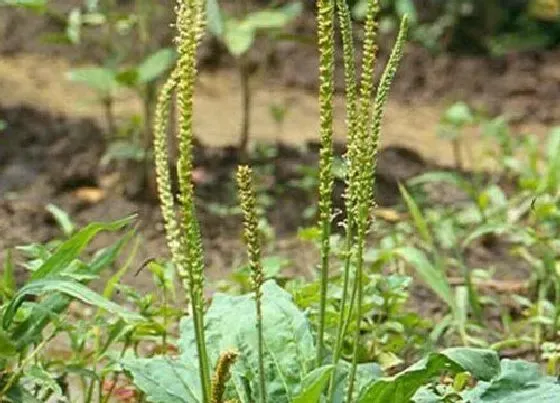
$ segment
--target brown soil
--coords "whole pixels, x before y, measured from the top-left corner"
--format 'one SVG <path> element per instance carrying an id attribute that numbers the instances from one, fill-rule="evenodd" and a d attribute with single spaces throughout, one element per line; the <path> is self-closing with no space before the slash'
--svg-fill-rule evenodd
<path id="1" fill-rule="evenodd" d="M 103 133 L 91 119 L 69 119 L 26 107 L 0 108 L 0 117 L 8 124 L 2 135 L 0 151 L 0 231 L 0 250 L 34 242 L 45 242 L 62 234 L 45 207 L 47 203 L 52 203 L 67 211 L 77 224 L 118 219 L 134 213 L 139 215 L 139 232 L 143 240 L 136 261 L 139 265 L 148 258 L 166 255 L 162 222 L 159 209 L 153 201 L 142 201 L 135 195 L 127 195 L 127 189 L 118 178 L 120 170 L 100 170 L 99 162 L 104 151 Z M 236 151 L 230 147 L 196 147 L 195 161 L 199 179 L 197 190 L 199 213 L 208 254 L 209 273 L 213 277 L 222 277 L 243 262 L 244 250 L 239 239 L 241 224 L 238 215 L 221 215 L 208 207 L 214 205 L 230 207 L 237 204 L 232 176 L 237 165 Z M 255 157 L 252 164 L 259 175 L 264 191 L 270 194 L 274 189 L 284 189 L 274 195 L 276 203 L 268 208 L 268 217 L 278 238 L 279 256 L 298 256 L 293 261 L 292 272 L 309 273 L 314 264 L 309 258 L 315 256 L 308 246 L 299 244 L 293 237 L 298 227 L 306 224 L 301 213 L 313 202 L 315 195 L 290 184 L 302 177 L 298 172 L 298 166 L 314 166 L 317 161 L 317 145 L 310 143 L 304 149 L 287 146 L 280 146 L 277 159 L 268 157 Z M 394 147 L 385 150 L 380 154 L 378 180 L 380 206 L 392 205 L 398 201 L 397 180 L 404 180 L 425 170 L 428 166 L 421 157 L 405 149 Z M 107 234 L 100 237 L 94 246 L 109 243 L 116 236 Z M 151 279 L 135 279 L 139 285 L 151 286 Z M 337 192 L 339 197 L 343 184 L 338 183 Z M 341 200 L 338 196 L 335 203 L 341 208 Z M 275 166 L 277 171 L 265 173 Z"/>
<path id="2" fill-rule="evenodd" d="M 64 73 L 75 66 L 99 57 L 99 50 L 83 46 L 76 54 L 76 48 L 42 43 L 41 34 L 61 29 L 55 18 L 32 17 L 16 10 L 0 14 L 0 32 L 5 32 L 0 47 L 0 118 L 8 124 L 0 139 L 0 250 L 24 243 L 46 241 L 61 234 L 44 205 L 52 202 L 65 210 L 79 225 L 94 220 L 118 219 L 136 211 L 139 215 L 139 233 L 143 239 L 136 260 L 137 267 L 148 258 L 164 256 L 166 252 L 160 213 L 155 203 L 139 199 L 124 186 L 118 169 L 100 169 L 99 162 L 105 150 L 102 112 L 92 92 L 65 79 Z M 433 56 L 411 45 L 402 64 L 384 122 L 383 144 L 386 148 L 379 160 L 378 192 L 380 205 L 392 205 L 398 201 L 397 182 L 438 165 L 450 166 L 454 159 L 450 145 L 436 136 L 439 118 L 446 105 L 455 100 L 465 100 L 493 114 L 507 112 L 522 128 L 543 132 L 543 126 L 560 122 L 560 109 L 555 105 L 560 82 L 560 51 L 532 54 L 513 55 L 507 59 L 449 55 Z M 265 42 L 260 42 L 257 60 L 265 62 L 266 69 L 257 71 L 253 80 L 252 139 L 256 142 L 277 142 L 289 145 L 282 147 L 278 162 L 263 158 L 253 161 L 257 170 L 264 171 L 273 161 L 281 170 L 260 176 L 269 192 L 274 184 L 286 190 L 276 195 L 276 203 L 268 208 L 268 216 L 278 236 L 275 253 L 291 259 L 293 272 L 308 274 L 317 261 L 314 249 L 293 239 L 295 231 L 302 224 L 301 213 L 313 200 L 313 196 L 288 184 L 299 176 L 295 166 L 315 164 L 318 112 L 315 92 L 317 66 L 315 49 L 300 44 L 282 43 L 272 52 Z M 221 279 L 244 261 L 244 250 L 239 239 L 241 227 L 238 216 L 216 214 L 207 207 L 213 203 L 231 206 L 236 203 L 231 178 L 237 162 L 230 146 L 237 143 L 239 119 L 239 83 L 229 60 L 215 41 L 207 40 L 202 50 L 202 68 L 195 99 L 195 130 L 202 144 L 196 150 L 197 167 L 201 176 L 197 195 L 210 276 Z M 525 277 L 524 267 L 508 272 L 509 264 L 501 247 L 476 249 L 468 259 L 483 266 L 496 261 L 514 278 Z M 122 122 L 139 113 L 140 107 L 133 94 L 123 91 L 118 94 L 116 112 Z M 423 288 L 416 288 L 414 300 L 424 313 L 437 311 L 439 306 Z M 336 111 L 335 133 L 338 141 L 344 141 L 344 105 L 340 96 L 335 99 Z M 276 125 L 269 112 L 272 104 L 287 106 L 287 118 L 282 126 Z M 148 273 L 142 272 L 135 278 L 133 269 L 127 281 L 132 281 L 142 290 L 152 288 L 152 281 Z M 162 27 L 154 41 L 167 45 L 170 37 L 167 16 L 162 17 Z M 304 35 L 312 35 L 310 19 L 308 15 L 293 29 Z M 471 146 L 475 158 L 482 151 L 477 132 L 473 132 Z M 106 245 L 115 238 L 111 235 L 102 235 L 93 246 Z M 68 7 L 70 2 L 56 1 L 57 6 Z"/>
<path id="3" fill-rule="evenodd" d="M 514 122 L 533 124 L 538 123 L 550 125 L 560 122 L 560 109 L 557 105 L 557 95 L 560 89 L 560 50 L 518 53 L 504 57 L 452 54 L 433 54 L 414 44 L 409 43 L 391 97 L 402 103 L 417 107 L 428 104 L 445 105 L 457 100 L 466 101 L 491 115 L 506 113 Z M 98 31 L 84 29 L 81 47 L 71 46 L 49 42 L 49 35 L 63 33 L 65 13 L 71 8 L 81 5 L 79 1 L 66 1 L 59 0 L 51 2 L 52 13 L 47 16 L 32 16 L 26 11 L 6 9 L 0 16 L 0 32 L 4 40 L 0 43 L 0 54 L 7 56 L 32 53 L 46 55 L 49 59 L 53 56 L 61 56 L 74 62 L 99 62 L 103 60 L 103 50 L 99 42 Z M 282 86 L 309 89 L 316 89 L 318 68 L 314 36 L 314 18 L 310 6 L 291 28 L 291 33 L 301 36 L 301 41 L 280 41 L 274 45 L 264 38 L 258 40 L 251 57 L 262 73 Z M 173 33 L 171 25 L 172 19 L 173 1 L 166 0 L 159 3 L 155 27 L 150 40 L 153 46 L 170 46 Z M 206 37 L 200 52 L 201 68 L 213 70 L 220 67 L 232 67 L 234 63 L 225 50 L 214 38 Z M 381 54 L 378 73 L 380 73 L 393 40 L 392 35 L 382 36 Z M 129 58 L 133 58 L 137 51 L 135 44 L 123 44 L 124 49 Z M 342 66 L 342 53 L 339 45 L 336 57 L 338 66 Z M 338 88 L 342 91 L 342 71 L 338 71 Z M 360 41 L 360 31 L 356 35 L 358 50 Z M 123 10 L 128 7 L 128 2 L 122 2 Z"/>

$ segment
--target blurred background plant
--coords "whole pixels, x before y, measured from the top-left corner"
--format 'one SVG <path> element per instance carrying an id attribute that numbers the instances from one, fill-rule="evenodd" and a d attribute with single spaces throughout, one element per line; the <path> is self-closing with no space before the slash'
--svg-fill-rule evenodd
<path id="1" fill-rule="evenodd" d="M 412 26 L 411 39 L 421 44 L 432 52 L 451 51 L 486 53 L 497 56 L 518 51 L 546 49 L 560 43 L 560 3 L 556 0 L 523 0 L 515 1 L 493 0 L 454 0 L 446 1 L 430 0 L 426 1 L 408 0 L 381 0 L 381 29 L 386 31 L 395 30 L 397 18 L 406 13 L 410 18 Z M 367 0 L 350 0 L 355 18 L 362 19 L 365 15 Z"/>
<path id="2" fill-rule="evenodd" d="M 238 147 L 241 159 L 247 159 L 247 148 L 249 143 L 252 100 L 250 78 L 255 66 L 251 59 L 251 55 L 257 35 L 264 35 L 273 40 L 280 40 L 284 29 L 296 18 L 302 13 L 302 3 L 298 1 L 290 2 L 285 5 L 255 10 L 251 10 L 250 1 L 242 0 L 238 2 L 234 15 L 230 15 L 223 10 L 218 0 L 209 0 L 207 4 L 208 22 L 208 29 L 210 33 L 220 40 L 234 58 L 240 79 L 241 97 L 240 105 L 241 109 L 240 133 Z M 279 109 L 275 108 L 275 121 L 281 120 Z"/>

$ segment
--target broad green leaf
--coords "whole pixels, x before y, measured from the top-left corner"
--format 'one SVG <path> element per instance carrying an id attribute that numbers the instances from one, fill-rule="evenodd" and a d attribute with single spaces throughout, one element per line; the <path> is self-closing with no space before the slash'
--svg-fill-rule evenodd
<path id="1" fill-rule="evenodd" d="M 12 300 L 6 307 L 3 317 L 3 325 L 5 329 L 11 324 L 18 308 L 23 303 L 26 296 L 31 295 L 39 296 L 48 293 L 57 292 L 72 297 L 90 305 L 96 306 L 130 321 L 142 320 L 142 316 L 132 312 L 96 293 L 87 287 L 77 282 L 69 280 L 51 279 L 44 279 L 31 282 L 20 289 L 14 296 Z"/>
<path id="2" fill-rule="evenodd" d="M 245 17 L 241 24 L 249 29 L 254 30 L 261 29 L 282 28 L 287 24 L 288 20 L 281 12 L 273 10 L 265 10 L 251 13 Z"/>
<path id="3" fill-rule="evenodd" d="M 403 259 L 413 267 L 427 285 L 445 302 L 452 308 L 454 307 L 454 295 L 448 282 L 445 274 L 436 268 L 428 259 L 423 251 L 413 247 L 403 247 L 395 250 L 396 254 Z"/>
<path id="4" fill-rule="evenodd" d="M 352 15 L 355 19 L 360 20 L 364 19 L 365 18 L 367 14 L 368 4 L 368 0 L 358 0 L 352 9 Z"/>
<path id="5" fill-rule="evenodd" d="M 243 24 L 238 21 L 230 18 L 226 23 L 226 28 L 223 39 L 228 50 L 233 56 L 239 56 L 247 52 L 251 47 L 254 41 L 256 33 L 253 27 Z"/>
<path id="6" fill-rule="evenodd" d="M 91 223 L 83 229 L 78 232 L 58 247 L 52 256 L 40 267 L 31 275 L 31 280 L 36 280 L 58 275 L 65 270 L 72 261 L 77 258 L 82 251 L 93 238 L 101 231 L 109 231 L 114 232 L 120 230 L 132 221 L 135 216 L 131 216 L 122 220 L 115 221 L 111 223 Z"/>
<path id="7" fill-rule="evenodd" d="M 210 32 L 215 36 L 219 38 L 223 37 L 224 29 L 224 19 L 222 15 L 218 0 L 206 0 L 206 9 L 207 25 Z"/>
<path id="8" fill-rule="evenodd" d="M 560 160 L 560 128 L 558 127 L 552 129 L 548 136 L 546 148 L 547 158 L 547 172 L 542 181 L 537 191 L 538 193 L 546 191 L 551 192 L 555 192 L 558 187 L 559 180 Z"/>
<path id="9" fill-rule="evenodd" d="M 301 386 L 302 381 L 313 368 L 314 358 L 314 345 L 312 332 L 306 315 L 298 310 L 289 294 L 271 281 L 267 281 L 263 287 L 262 305 L 264 326 L 264 337 L 266 353 L 265 364 L 267 371 L 267 400 L 278 402 L 290 402 Z M 212 303 L 205 316 L 206 325 L 205 329 L 207 349 L 211 363 L 216 363 L 221 352 L 229 350 L 239 351 L 240 356 L 232 368 L 231 380 L 228 385 L 231 398 L 236 397 L 243 402 L 255 401 L 255 396 L 249 396 L 245 393 L 247 382 L 251 391 L 257 391 L 258 346 L 256 328 L 256 309 L 253 295 L 233 296 L 215 293 Z M 196 346 L 194 336 L 194 327 L 191 318 L 185 318 L 181 324 L 181 335 L 180 346 L 183 353 L 182 362 L 197 363 Z"/>
<path id="10" fill-rule="evenodd" d="M 153 358 L 151 359 L 125 359 L 122 363 L 124 368 L 132 377 L 136 386 L 145 393 L 148 401 L 154 403 L 195 403 L 201 401 L 200 383 L 198 370 L 192 366 L 195 361 L 191 362 L 180 360 L 172 360 L 168 358 Z"/>
<path id="11" fill-rule="evenodd" d="M 384 373 L 380 365 L 376 363 L 371 362 L 367 363 L 358 364 L 356 379 L 356 384 L 353 398 L 356 399 L 362 389 L 371 385 L 375 381 L 383 377 Z M 333 401 L 338 403 L 345 401 L 347 390 L 347 383 L 349 374 L 351 370 L 351 363 L 341 360 L 337 366 L 334 376 L 334 388 Z"/>
<path id="12" fill-rule="evenodd" d="M 43 403 L 35 397 L 23 387 L 17 383 L 7 391 L 6 396 L 9 399 L 8 402 L 27 403 Z"/>
<path id="13" fill-rule="evenodd" d="M 392 378 L 382 378 L 364 389 L 358 399 L 357 403 L 401 403 L 410 402 L 416 391 L 437 376 L 444 372 L 449 373 L 470 372 L 475 379 L 489 381 L 498 374 L 500 369 L 498 356 L 495 351 L 475 349 L 459 348 L 445 350 L 440 353 L 431 353 L 424 359 Z"/>
<path id="14" fill-rule="evenodd" d="M 156 79 L 172 67 L 176 59 L 176 54 L 174 50 L 170 48 L 165 48 L 157 51 L 146 58 L 137 68 L 138 76 L 138 83 L 147 83 Z"/>
<path id="15" fill-rule="evenodd" d="M 28 8 L 32 9 L 36 11 L 44 11 L 46 8 L 47 0 L 2 0 L 0 2 L 0 6 L 5 5 L 16 6 Z"/>
<path id="16" fill-rule="evenodd" d="M 417 13 L 416 7 L 413 0 L 395 0 L 395 8 L 399 16 L 402 17 L 406 15 L 408 17 L 411 24 L 415 24 L 418 18 Z"/>
<path id="17" fill-rule="evenodd" d="M 46 209 L 53 217 L 66 236 L 70 236 L 75 230 L 75 226 L 70 217 L 68 213 L 61 209 L 57 206 L 53 204 L 47 204 Z"/>
<path id="18" fill-rule="evenodd" d="M 506 359 L 501 361 L 501 373 L 489 382 L 480 382 L 471 390 L 465 391 L 462 395 L 465 400 L 474 403 L 554 403 L 560 401 L 560 385 L 556 378 L 543 376 L 540 373 L 538 364 L 519 360 L 512 360 Z"/>
<path id="19" fill-rule="evenodd" d="M 30 368 L 26 370 L 25 374 L 24 381 L 29 381 L 34 383 L 37 387 L 54 392 L 56 396 L 61 398 L 64 395 L 60 386 L 53 377 L 53 374 L 48 372 L 43 368 L 37 365 L 35 365 Z"/>
<path id="20" fill-rule="evenodd" d="M 550 132 L 547 138 L 546 153 L 549 164 L 551 164 L 559 157 L 560 151 L 560 127 L 554 127 Z"/>
<path id="21" fill-rule="evenodd" d="M 281 7 L 279 10 L 285 15 L 287 19 L 292 20 L 298 17 L 302 14 L 303 10 L 303 6 L 302 2 L 298 0 L 299 1 L 294 1 Z"/>
<path id="22" fill-rule="evenodd" d="M 430 183 L 435 183 L 442 182 L 454 185 L 469 194 L 472 194 L 472 185 L 463 177 L 460 174 L 452 172 L 443 172 L 438 171 L 434 172 L 428 172 L 417 176 L 407 181 L 407 184 L 410 186 L 422 185 Z"/>
<path id="23" fill-rule="evenodd" d="M 399 189 L 402 195 L 408 210 L 412 216 L 414 224 L 423 241 L 431 248 L 435 247 L 434 246 L 434 242 L 429 230 L 428 225 L 417 204 L 410 194 L 408 192 L 405 187 L 399 184 Z"/>
<path id="24" fill-rule="evenodd" d="M 523 32 L 519 31 L 510 33 L 499 34 L 489 38 L 487 42 L 488 49 L 492 56 L 502 57 L 512 52 L 517 53 L 521 53 L 527 51 L 532 51 L 543 50 L 552 45 L 553 45 L 553 37 L 549 35 L 544 31 L 538 30 L 530 32 Z"/>
<path id="25" fill-rule="evenodd" d="M 68 78 L 73 81 L 85 84 L 100 94 L 100 96 L 105 97 L 111 95 L 118 87 L 118 82 L 116 76 L 116 72 L 110 69 L 101 67 L 89 67 L 87 68 L 81 68 L 72 70 L 68 74 Z"/>
<path id="26" fill-rule="evenodd" d="M 142 147 L 131 142 L 126 140 L 122 140 L 120 141 L 115 141 L 110 144 L 106 152 L 103 156 L 100 164 L 104 166 L 113 161 L 143 161 L 146 155 L 146 150 Z"/>
<path id="27" fill-rule="evenodd" d="M 12 340 L 17 341 L 18 351 L 37 341 L 41 336 L 43 328 L 50 322 L 50 315 L 58 315 L 66 309 L 71 300 L 69 297 L 61 294 L 55 294 L 49 296 L 40 302 L 33 306 L 32 311 L 26 319 L 16 327 L 12 334 Z M 129 231 L 127 235 L 111 246 L 101 250 L 94 256 L 89 264 L 89 268 L 88 272 L 92 274 L 99 274 L 113 263 L 117 258 L 123 248 L 134 234 L 134 231 Z"/>
<path id="28" fill-rule="evenodd" d="M 444 118 L 444 122 L 449 124 L 455 127 L 460 128 L 472 123 L 474 119 L 472 112 L 468 105 L 463 102 L 457 102 L 450 107 L 445 111 Z"/>
<path id="29" fill-rule="evenodd" d="M 249 13 L 241 23 L 254 30 L 265 29 L 283 28 L 301 13 L 302 9 L 302 5 L 300 2 L 296 2 L 277 9 L 265 10 Z"/>
<path id="30" fill-rule="evenodd" d="M 230 18 L 225 21 L 223 34 L 221 36 L 231 54 L 235 56 L 239 56 L 247 52 L 253 44 L 257 31 L 283 28 L 286 25 L 301 13 L 303 5 L 299 2 L 294 2 L 283 7 L 276 9 L 258 11 L 250 13 L 241 20 Z"/>
<path id="31" fill-rule="evenodd" d="M 301 390 L 292 401 L 292 403 L 318 403 L 322 393 L 329 380 L 334 368 L 332 365 L 326 365 L 310 372 L 303 380 Z"/>
<path id="32" fill-rule="evenodd" d="M 116 79 L 119 84 L 125 87 L 134 88 L 137 86 L 139 73 L 137 69 L 132 67 L 124 70 L 120 70 L 116 76 Z"/>

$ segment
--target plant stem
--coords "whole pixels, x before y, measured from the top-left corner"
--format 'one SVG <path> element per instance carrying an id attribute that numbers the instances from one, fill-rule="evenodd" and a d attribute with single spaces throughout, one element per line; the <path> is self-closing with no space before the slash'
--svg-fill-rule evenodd
<path id="1" fill-rule="evenodd" d="M 536 313 L 537 317 L 542 317 L 544 309 L 544 305 L 543 301 L 546 301 L 546 293 L 547 289 L 545 280 L 541 278 L 539 281 L 538 290 L 537 311 Z M 543 334 L 543 327 L 541 323 L 537 322 L 535 326 L 534 335 L 534 348 L 535 360 L 538 361 L 540 360 L 540 351 L 542 342 Z"/>
<path id="2" fill-rule="evenodd" d="M 168 316 L 167 311 L 168 313 L 168 304 L 167 295 L 166 284 L 163 284 L 162 290 L 163 308 L 164 308 L 163 321 L 162 345 L 163 352 L 166 354 L 167 352 L 167 338 Z"/>
<path id="3" fill-rule="evenodd" d="M 248 63 L 248 56 L 245 54 L 240 56 L 237 61 L 241 87 L 241 124 L 240 129 L 239 152 L 239 158 L 241 162 L 245 162 L 247 157 L 250 128 L 251 95 L 250 84 L 250 75 Z"/>
<path id="4" fill-rule="evenodd" d="M 257 297 L 256 306 L 257 322 L 258 344 L 259 370 L 259 394 L 261 403 L 266 403 L 266 382 L 264 360 L 264 336 L 262 308 L 261 299 Z"/>
<path id="5" fill-rule="evenodd" d="M 108 403 L 112 394 L 115 390 L 118 379 L 118 375 L 115 373 L 113 373 L 111 386 L 109 390 L 103 399 L 98 400 L 103 403 Z M 130 334 L 126 335 L 126 340 L 120 354 L 120 358 L 123 358 L 126 352 L 131 345 L 131 341 Z M 106 377 L 102 377 L 99 384 L 99 390 L 102 391 L 104 382 Z"/>
<path id="6" fill-rule="evenodd" d="M 333 178 L 332 168 L 333 156 L 333 105 L 334 83 L 334 0 L 317 0 L 318 9 L 317 18 L 320 59 L 319 63 L 320 75 L 319 97 L 320 109 L 320 132 L 321 142 L 319 172 L 320 176 L 319 191 L 320 198 L 319 202 L 321 237 L 321 262 L 320 273 L 321 279 L 319 317 L 318 330 L 316 344 L 316 359 L 317 365 L 321 365 L 324 349 L 325 320 L 328 286 L 330 244 L 332 209 L 332 200 Z"/>
<path id="7" fill-rule="evenodd" d="M 454 138 L 452 141 L 452 145 L 453 153 L 454 157 L 455 167 L 459 172 L 463 172 L 464 168 L 464 164 L 462 154 L 461 140 L 458 138 Z"/>
<path id="8" fill-rule="evenodd" d="M 345 256 L 343 276 L 343 288 L 338 322 L 338 326 L 332 363 L 335 367 L 335 371 L 341 356 L 343 343 L 347 328 L 348 320 L 351 316 L 354 292 L 352 295 L 352 300 L 349 309 L 348 314 L 346 314 L 346 304 L 348 297 L 350 278 L 350 269 L 352 258 L 352 249 L 353 241 L 352 220 L 349 216 L 346 232 L 346 237 Z M 334 397 L 334 388 L 335 376 L 333 375 L 330 379 L 328 392 L 329 402 L 332 402 Z M 349 208 L 347 211 L 351 211 Z"/>
<path id="9" fill-rule="evenodd" d="M 199 306 L 201 305 L 200 301 L 193 302 L 193 320 L 195 327 L 197 349 L 199 356 L 199 371 L 203 392 L 203 403 L 209 403 L 211 388 L 210 369 L 208 362 L 208 358 L 205 341 L 204 330 L 204 326 L 203 307 Z"/>
<path id="10" fill-rule="evenodd" d="M 143 159 L 143 165 L 141 174 L 142 176 L 142 186 L 146 189 L 150 189 L 150 175 L 152 164 L 151 165 L 150 151 L 152 150 L 153 140 L 153 133 L 152 129 L 154 122 L 154 116 L 153 111 L 157 96 L 157 93 L 155 83 L 148 83 L 145 87 L 142 93 L 144 124 L 144 129 L 143 148 L 144 152 Z"/>
<path id="11" fill-rule="evenodd" d="M 356 272 L 354 283 L 356 292 L 356 326 L 353 344 L 353 352 L 351 369 L 348 384 L 347 401 L 351 403 L 354 390 L 355 379 L 357 371 L 358 351 L 361 332 L 362 300 L 363 300 L 363 252 L 365 244 L 365 231 L 359 228 L 358 231 L 357 259 Z"/>
<path id="12" fill-rule="evenodd" d="M 115 117 L 113 111 L 113 101 L 112 96 L 109 95 L 102 100 L 107 127 L 107 140 L 110 141 L 113 139 L 116 134 L 116 128 Z"/>

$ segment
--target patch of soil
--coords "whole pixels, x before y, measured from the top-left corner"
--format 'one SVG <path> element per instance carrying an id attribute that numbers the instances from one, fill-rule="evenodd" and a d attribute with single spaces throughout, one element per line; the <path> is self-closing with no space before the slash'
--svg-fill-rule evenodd
<path id="1" fill-rule="evenodd" d="M 525 52 L 513 53 L 503 57 L 454 53 L 433 54 L 423 47 L 413 43 L 408 43 L 397 73 L 397 78 L 392 86 L 391 97 L 405 103 L 415 106 L 438 103 L 450 103 L 458 101 L 464 101 L 492 116 L 505 113 L 513 123 L 537 122 L 548 125 L 560 122 L 560 109 L 557 104 L 557 95 L 560 89 L 560 49 L 534 52 Z M 318 83 L 318 58 L 314 41 L 311 47 L 291 42 L 281 42 L 277 47 L 271 60 L 283 85 L 315 89 Z M 389 55 L 395 35 L 383 35 L 380 41 L 380 53 L 375 74 L 380 77 Z M 299 23 L 293 30 L 298 34 L 310 38 L 314 38 L 314 20 L 311 14 L 300 19 Z M 342 45 L 338 43 L 335 54 L 335 64 L 340 67 L 337 71 L 336 84 L 339 92 L 344 92 L 343 61 Z M 361 59 L 361 32 L 356 29 L 355 40 L 359 63 Z"/>
<path id="2" fill-rule="evenodd" d="M 492 115 L 507 113 L 514 122 L 552 124 L 560 121 L 560 110 L 556 101 L 560 86 L 560 49 L 510 54 L 505 57 L 476 56 L 444 53 L 435 55 L 415 44 L 409 43 L 391 94 L 393 98 L 416 106 L 431 103 L 452 102 L 458 100 L 466 101 Z M 73 6 L 78 6 L 80 2 L 53 1 L 51 6 L 54 11 L 45 16 L 37 16 L 21 10 L 5 9 L 0 17 L 0 30 L 4 38 L 0 46 L 0 54 L 9 55 L 20 53 L 40 53 L 51 56 L 59 54 L 72 61 L 103 61 L 103 54 L 96 31 L 84 30 L 82 43 L 79 47 L 49 43 L 45 39 L 50 34 L 63 32 L 65 20 L 60 18 Z M 315 44 L 315 22 L 311 7 L 291 26 L 291 33 L 307 39 L 303 41 L 281 41 L 273 45 L 264 38 L 259 38 L 251 55 L 256 66 L 261 66 L 267 70 L 267 76 L 274 77 L 283 85 L 314 90 L 317 86 L 318 59 Z M 201 68 L 232 67 L 234 62 L 222 45 L 207 35 L 199 52 Z M 162 2 L 151 38 L 153 47 L 169 46 L 173 33 L 170 23 L 173 19 L 171 1 Z M 381 51 L 377 74 L 381 73 L 394 38 L 385 35 L 381 40 Z M 337 72 L 337 87 L 341 92 L 343 88 L 343 73 L 341 67 Z M 339 43 L 336 52 L 337 65 L 342 67 L 342 49 Z M 131 58 L 135 53 L 134 44 L 126 44 L 127 53 Z M 360 50 L 361 34 L 358 28 L 356 32 L 356 49 Z M 129 6 L 126 1 L 119 6 L 124 10 Z"/>
<path id="3" fill-rule="evenodd" d="M 167 255 L 162 220 L 157 203 L 128 195 L 121 184 L 129 178 L 118 178 L 120 170 L 100 169 L 99 162 L 105 150 L 103 133 L 93 121 L 85 119 L 73 120 L 25 107 L 0 108 L 0 117 L 7 125 L 0 138 L 0 234 L 0 252 L 17 245 L 35 242 L 45 242 L 62 235 L 52 216 L 45 209 L 46 203 L 53 203 L 66 211 L 77 224 L 82 225 L 92 221 L 106 221 L 119 219 L 134 213 L 139 215 L 139 232 L 143 240 L 136 261 L 139 266 L 145 259 Z M 239 215 L 219 212 L 238 205 L 233 176 L 238 163 L 235 149 L 228 147 L 204 147 L 198 143 L 195 148 L 195 171 L 198 211 L 208 256 L 210 277 L 223 277 L 244 260 L 244 248 L 240 240 L 241 224 Z M 317 166 L 317 144 L 309 143 L 303 150 L 280 144 L 276 156 L 254 156 L 251 164 L 258 175 L 260 189 L 275 200 L 267 209 L 268 219 L 274 229 L 280 247 L 279 254 L 290 258 L 294 262 L 293 273 L 307 273 L 314 264 L 307 246 L 296 242 L 295 233 L 300 226 L 314 223 L 301 217 L 304 210 L 315 202 L 315 190 L 308 191 L 293 184 L 302 179 L 301 167 Z M 393 147 L 380 151 L 377 182 L 379 189 L 378 203 L 384 207 L 398 202 L 398 181 L 403 181 L 429 168 L 429 164 L 416 154 L 404 148 Z M 92 247 L 106 245 L 115 239 L 115 234 L 101 234 Z M 342 208 L 342 183 L 337 181 L 335 203 L 338 208 Z M 150 279 L 134 279 L 137 284 L 151 285 Z M 343 154 L 344 146 L 337 146 L 337 154 Z M 271 189 L 283 189 L 273 194 Z"/>

